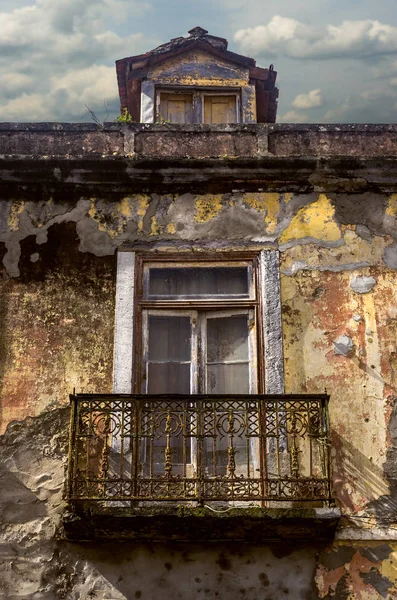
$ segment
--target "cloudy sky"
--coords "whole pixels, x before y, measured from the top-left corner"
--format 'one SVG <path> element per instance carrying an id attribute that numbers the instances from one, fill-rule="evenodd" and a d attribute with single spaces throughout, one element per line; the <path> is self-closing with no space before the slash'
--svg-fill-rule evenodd
<path id="1" fill-rule="evenodd" d="M 228 38 L 231 50 L 254 57 L 258 65 L 266 67 L 272 62 L 277 72 L 280 92 L 278 122 L 390 122 L 397 123 L 397 0 L 201 0 L 195 3 L 183 0 L 0 0 L 0 121 L 89 121 L 85 106 L 89 106 L 100 119 L 114 120 L 118 112 L 118 99 L 114 63 L 116 59 L 144 52 L 199 25 L 213 34 Z"/>

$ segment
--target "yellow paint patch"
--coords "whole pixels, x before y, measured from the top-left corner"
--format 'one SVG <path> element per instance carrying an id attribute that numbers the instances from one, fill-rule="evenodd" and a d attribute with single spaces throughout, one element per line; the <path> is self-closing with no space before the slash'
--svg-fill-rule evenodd
<path id="1" fill-rule="evenodd" d="M 131 216 L 131 207 L 129 202 L 129 198 L 123 198 L 120 203 L 119 208 L 120 213 L 127 218 Z"/>
<path id="2" fill-rule="evenodd" d="M 138 202 L 138 206 L 137 210 L 138 220 L 137 227 L 139 232 L 143 232 L 143 219 L 146 213 L 149 206 L 149 198 L 147 195 L 143 194 L 137 194 L 135 197 Z"/>
<path id="3" fill-rule="evenodd" d="M 389 556 L 387 560 L 382 561 L 380 568 L 380 574 L 393 582 L 397 582 L 397 552 L 394 550 Z M 394 542 L 393 547 L 395 548 L 396 544 Z M 397 587 L 395 583 L 394 588 Z"/>
<path id="4" fill-rule="evenodd" d="M 98 216 L 95 204 L 95 198 L 91 198 L 91 203 L 90 208 L 88 212 L 88 215 L 94 220 L 98 221 Z M 99 226 L 101 224 L 98 224 L 98 228 Z"/>
<path id="5" fill-rule="evenodd" d="M 397 194 L 392 194 L 389 198 L 388 205 L 386 209 L 386 215 L 397 218 Z"/>
<path id="6" fill-rule="evenodd" d="M 19 227 L 20 220 L 20 216 L 23 211 L 25 207 L 25 203 L 21 200 L 17 200 L 12 204 L 8 220 L 9 231 L 17 231 Z"/>
<path id="7" fill-rule="evenodd" d="M 376 265 L 381 261 L 384 251 L 387 246 L 387 242 L 385 238 L 380 236 L 374 236 L 371 243 L 364 240 L 352 231 L 346 230 L 344 236 L 344 245 L 334 248 L 321 248 L 314 243 L 302 245 L 297 245 L 283 253 L 283 269 L 289 272 L 298 261 L 302 261 L 306 264 L 308 268 L 316 270 L 320 267 L 334 267 L 346 265 L 356 262 L 366 262 L 370 265 Z"/>
<path id="8" fill-rule="evenodd" d="M 213 71 L 213 67 L 214 59 L 213 55 L 203 51 L 191 51 L 165 61 L 151 68 L 148 73 L 149 79 L 163 83 L 169 83 L 183 85 L 188 85 L 230 87 L 231 86 L 240 88 L 247 85 L 249 79 L 248 68 L 233 66 L 229 63 L 218 58 L 216 62 L 218 68 L 223 67 L 224 69 L 222 75 Z M 202 65 L 211 68 L 204 69 L 205 75 L 203 73 Z"/>
<path id="9" fill-rule="evenodd" d="M 335 210 L 330 201 L 325 194 L 320 194 L 317 201 L 300 209 L 280 238 L 280 243 L 284 243 L 292 240 L 310 237 L 327 242 L 338 241 L 341 237 L 341 231 L 334 219 Z"/>
<path id="10" fill-rule="evenodd" d="M 199 223 L 204 223 L 210 221 L 218 215 L 222 209 L 222 195 L 217 195 L 208 194 L 202 196 L 197 199 L 195 203 L 196 207 L 196 212 L 194 218 L 195 221 Z"/>
<path id="11" fill-rule="evenodd" d="M 277 221 L 280 209 L 281 199 L 282 195 L 278 193 L 246 193 L 243 200 L 245 204 L 261 212 L 266 212 L 266 215 L 264 219 L 269 233 L 274 233 L 277 227 Z"/>
<path id="12" fill-rule="evenodd" d="M 267 226 L 268 233 L 274 233 L 277 227 L 277 219 L 279 214 L 280 206 L 280 195 L 276 193 L 268 193 L 267 196 L 267 214 L 265 218 L 265 222 Z"/>
<path id="13" fill-rule="evenodd" d="M 136 220 L 138 232 L 143 232 L 143 220 L 149 205 L 149 196 L 139 194 L 132 197 L 125 197 L 118 203 L 114 207 L 110 215 L 104 215 L 102 210 L 97 208 L 97 202 L 95 198 L 91 198 L 91 204 L 88 213 L 91 219 L 97 223 L 98 230 L 105 232 L 112 238 L 116 238 L 124 231 L 127 224 L 130 219 Z"/>
<path id="14" fill-rule="evenodd" d="M 263 213 L 266 209 L 266 196 L 269 194 L 261 193 L 245 193 L 243 199 L 244 203 L 250 207 Z M 279 196 L 278 193 L 274 195 Z M 268 195 L 273 195 L 272 193 Z"/>
<path id="15" fill-rule="evenodd" d="M 166 228 L 167 233 L 171 234 L 175 234 L 176 232 L 176 228 L 174 223 L 169 223 Z"/>
<path id="16" fill-rule="evenodd" d="M 158 224 L 155 216 L 154 215 L 151 219 L 151 228 L 150 235 L 152 236 L 159 235 L 161 232 L 161 228 L 159 224 Z"/>

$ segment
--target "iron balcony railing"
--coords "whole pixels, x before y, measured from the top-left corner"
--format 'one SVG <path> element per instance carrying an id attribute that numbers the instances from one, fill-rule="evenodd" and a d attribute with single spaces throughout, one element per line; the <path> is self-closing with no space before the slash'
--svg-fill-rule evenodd
<path id="1" fill-rule="evenodd" d="M 68 492 L 70 501 L 103 501 L 114 507 L 116 502 L 193 502 L 204 503 L 221 501 L 263 504 L 267 501 L 308 501 L 326 503 L 331 501 L 328 395 L 190 395 L 99 395 L 79 394 L 72 396 L 71 439 L 68 472 Z"/>

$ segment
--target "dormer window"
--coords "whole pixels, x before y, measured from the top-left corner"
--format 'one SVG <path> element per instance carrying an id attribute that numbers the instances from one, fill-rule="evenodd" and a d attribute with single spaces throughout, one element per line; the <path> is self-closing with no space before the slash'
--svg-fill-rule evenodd
<path id="1" fill-rule="evenodd" d="M 278 91 L 275 85 L 277 75 L 271 64 L 269 69 L 257 67 L 254 59 L 229 51 L 227 39 L 211 35 L 202 27 L 195 27 L 189 31 L 190 36 L 176 38 L 142 55 L 122 59 L 116 62 L 121 110 L 127 110 L 135 122 L 188 124 L 195 123 L 221 124 L 274 122 L 276 117 Z"/>

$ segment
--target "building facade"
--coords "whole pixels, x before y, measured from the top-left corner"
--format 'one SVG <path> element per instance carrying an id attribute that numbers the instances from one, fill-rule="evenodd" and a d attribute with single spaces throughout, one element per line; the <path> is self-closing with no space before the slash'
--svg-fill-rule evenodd
<path id="1" fill-rule="evenodd" d="M 396 474 L 397 234 L 397 126 L 222 124 L 152 125 L 1 124 L 0 190 L 2 267 L 1 288 L 1 489 L 0 494 L 2 573 L 0 588 L 4 598 L 96 598 L 105 599 L 156 598 L 328 599 L 391 600 L 397 596 Z"/>

